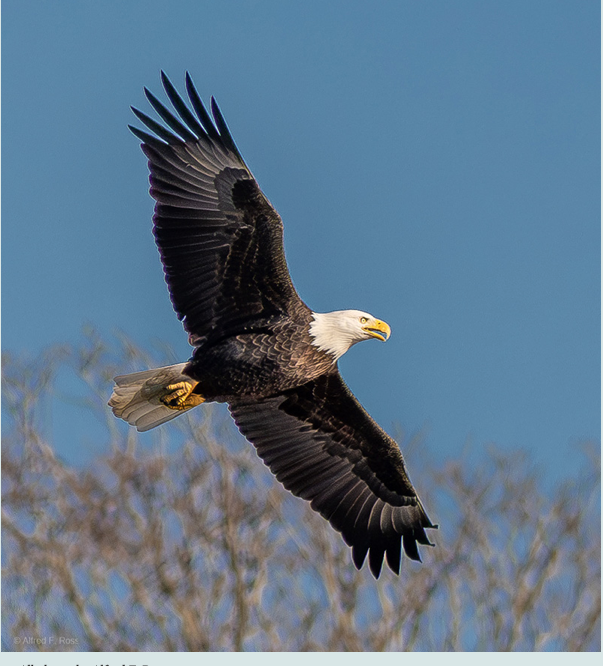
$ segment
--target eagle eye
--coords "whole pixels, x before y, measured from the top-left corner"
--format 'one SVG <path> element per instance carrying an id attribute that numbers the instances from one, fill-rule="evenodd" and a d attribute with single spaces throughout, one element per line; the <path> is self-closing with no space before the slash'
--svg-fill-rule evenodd
<path id="1" fill-rule="evenodd" d="M 368 321 L 369 320 L 365 317 L 361 317 L 360 319 L 360 323 L 362 324 L 366 324 Z"/>

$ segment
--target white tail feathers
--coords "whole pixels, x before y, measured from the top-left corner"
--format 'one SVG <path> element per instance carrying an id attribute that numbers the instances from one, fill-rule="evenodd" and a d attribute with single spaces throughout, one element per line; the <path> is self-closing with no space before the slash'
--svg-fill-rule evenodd
<path id="1" fill-rule="evenodd" d="M 185 381 L 194 381 L 182 372 L 187 364 L 181 363 L 175 365 L 114 377 L 116 385 L 108 404 L 115 415 L 136 427 L 139 432 L 147 431 L 175 418 L 192 408 L 177 410 L 169 408 L 161 402 L 161 398 L 168 394 L 167 386 Z"/>

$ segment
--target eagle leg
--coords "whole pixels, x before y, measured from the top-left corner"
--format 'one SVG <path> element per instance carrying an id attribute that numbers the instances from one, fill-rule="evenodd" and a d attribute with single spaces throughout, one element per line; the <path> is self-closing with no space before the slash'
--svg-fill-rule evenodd
<path id="1" fill-rule="evenodd" d="M 205 398 L 198 394 L 192 394 L 198 382 L 192 382 L 184 381 L 166 386 L 166 391 L 171 391 L 159 399 L 166 406 L 172 409 L 181 410 L 187 410 L 204 402 Z"/>

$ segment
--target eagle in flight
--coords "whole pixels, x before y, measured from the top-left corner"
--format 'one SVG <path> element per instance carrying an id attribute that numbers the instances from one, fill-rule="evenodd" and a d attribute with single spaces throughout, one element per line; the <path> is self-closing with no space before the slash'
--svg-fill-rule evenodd
<path id="1" fill-rule="evenodd" d="M 337 530 L 351 549 L 355 566 L 360 570 L 368 554 L 370 571 L 378 579 L 385 558 L 391 570 L 399 574 L 402 545 L 408 558 L 420 561 L 418 545 L 431 545 L 424 529 L 434 528 L 409 478 L 398 444 L 373 420 L 350 391 L 338 371 L 337 360 L 353 345 L 366 339 L 388 340 L 390 327 L 367 312 L 348 310 L 320 313 L 312 311 L 299 297 L 289 275 L 284 253 L 282 220 L 263 193 L 238 151 L 215 100 L 211 100 L 211 117 L 203 104 L 187 72 L 186 85 L 190 108 L 162 71 L 162 82 L 173 112 L 145 88 L 145 95 L 164 125 L 133 107 L 134 114 L 152 133 L 129 127 L 140 140 L 150 168 L 150 194 L 156 201 L 153 220 L 155 237 L 174 309 L 184 326 L 194 351 L 186 363 L 119 376 L 109 403 L 115 415 L 142 431 L 156 427 L 205 402 L 226 402 L 239 430 L 255 447 L 259 456 L 285 488 L 305 500 Z"/>

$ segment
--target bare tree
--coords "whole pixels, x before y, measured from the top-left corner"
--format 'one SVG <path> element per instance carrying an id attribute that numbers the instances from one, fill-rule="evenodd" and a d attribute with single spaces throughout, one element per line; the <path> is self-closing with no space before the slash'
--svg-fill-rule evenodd
<path id="1" fill-rule="evenodd" d="M 32 361 L 4 357 L 3 513 L 3 650 L 317 651 L 458 650 L 600 650 L 600 567 L 599 462 L 593 447 L 584 447 L 584 472 L 552 488 L 545 487 L 525 456 L 492 453 L 461 458 L 441 465 L 418 440 L 403 443 L 417 485 L 442 528 L 434 537 L 438 547 L 425 551 L 423 566 L 405 559 L 399 579 L 386 569 L 378 582 L 366 570 L 356 571 L 343 540 L 303 502 L 288 494 L 272 477 L 220 408 L 196 410 L 145 439 L 153 444 L 142 446 L 137 434 L 116 421 L 105 407 L 112 375 L 150 365 L 133 345 L 123 340 L 117 357 L 92 332 L 80 348 L 53 348 Z M 69 435 L 60 450 L 93 444 L 105 453 L 83 467 L 63 462 L 55 451 L 53 428 Z M 79 418 L 70 430 L 57 421 L 68 405 Z M 172 358 L 152 359 L 153 365 Z"/>

